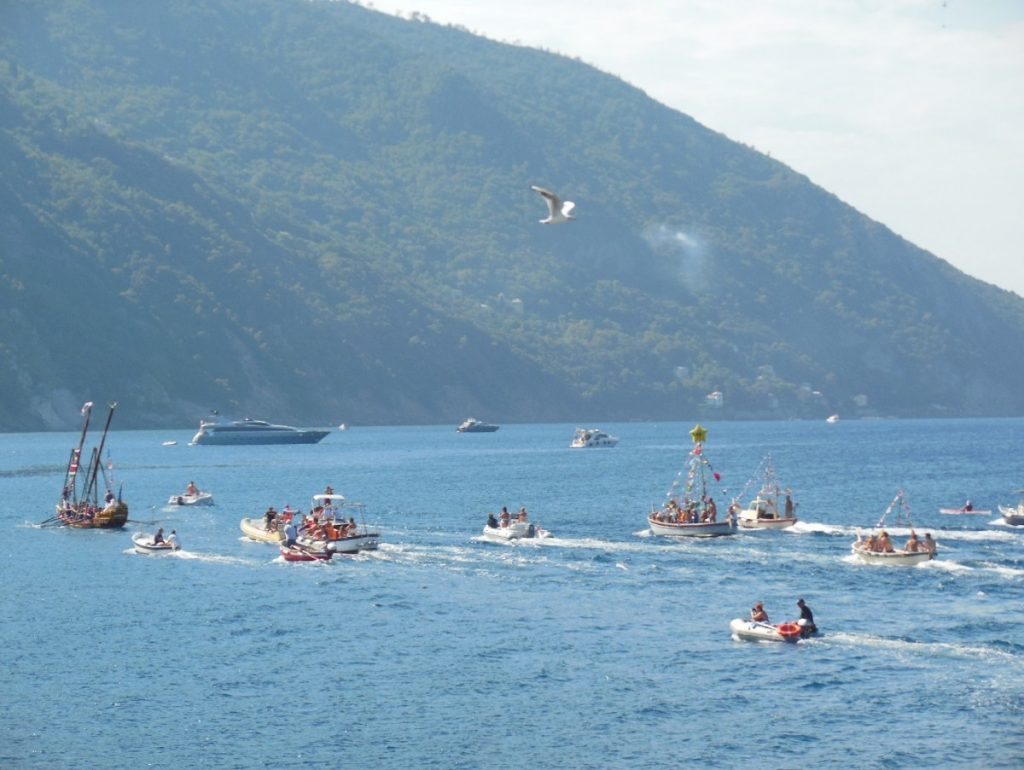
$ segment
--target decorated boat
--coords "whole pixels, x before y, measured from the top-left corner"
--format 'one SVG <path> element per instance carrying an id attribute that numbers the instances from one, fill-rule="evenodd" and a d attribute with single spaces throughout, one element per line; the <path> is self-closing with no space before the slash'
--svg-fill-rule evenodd
<path id="1" fill-rule="evenodd" d="M 757 472 L 738 497 L 742 497 L 746 489 L 757 480 L 760 484 L 759 490 L 746 508 L 739 511 L 738 524 L 742 529 L 783 529 L 793 526 L 798 520 L 795 514 L 796 504 L 791 500 L 791 489 L 782 490 L 777 482 L 771 457 L 769 453 L 763 460 Z"/>
<path id="2" fill-rule="evenodd" d="M 803 630 L 799 622 L 787 622 L 779 624 L 773 624 L 737 618 L 730 621 L 730 630 L 733 638 L 739 640 L 778 642 L 795 642 L 802 638 Z"/>
<path id="3" fill-rule="evenodd" d="M 704 452 L 703 444 L 708 432 L 698 424 L 690 433 L 693 446 L 684 465 L 666 495 L 666 502 L 659 508 L 653 509 L 648 515 L 648 524 L 652 535 L 675 537 L 711 537 L 735 534 L 737 529 L 736 520 L 730 510 L 719 520 L 717 505 L 709 492 L 709 484 L 720 482 L 720 475 L 714 470 Z"/>
<path id="4" fill-rule="evenodd" d="M 150 535 L 140 532 L 132 535 L 134 549 L 137 553 L 151 555 L 156 555 L 172 553 L 179 550 L 181 546 L 176 537 L 176 533 L 172 532 L 173 539 L 171 538 L 165 541 L 156 541 L 153 535 Z"/>
<path id="5" fill-rule="evenodd" d="M 119 494 L 115 497 L 111 490 L 113 486 L 112 462 L 105 469 L 101 458 L 117 402 L 109 403 L 109 411 L 98 448 L 94 447 L 84 474 L 84 480 L 80 488 L 79 481 L 82 451 L 87 436 L 93 402 L 88 402 L 82 406 L 83 426 L 78 445 L 72 448 L 66 471 L 60 499 L 56 507 L 55 515 L 41 524 L 46 525 L 52 523 L 79 529 L 115 529 L 124 527 L 128 520 L 128 507 Z M 102 474 L 107 492 L 101 504 L 98 494 L 98 478 Z"/>
<path id="6" fill-rule="evenodd" d="M 906 500 L 903 490 L 899 490 L 875 526 L 874 531 L 865 539 L 858 530 L 856 541 L 851 546 L 852 553 L 861 561 L 868 564 L 913 566 L 935 558 L 936 546 L 928 532 L 923 539 L 919 539 L 914 529 L 910 516 L 910 507 Z M 893 526 L 910 528 L 910 536 L 902 549 L 896 549 L 888 533 L 884 528 L 887 518 L 893 516 Z"/>
<path id="7" fill-rule="evenodd" d="M 613 447 L 617 445 L 619 439 L 599 429 L 589 428 L 577 428 L 573 439 L 570 444 L 570 448 L 588 448 Z"/>

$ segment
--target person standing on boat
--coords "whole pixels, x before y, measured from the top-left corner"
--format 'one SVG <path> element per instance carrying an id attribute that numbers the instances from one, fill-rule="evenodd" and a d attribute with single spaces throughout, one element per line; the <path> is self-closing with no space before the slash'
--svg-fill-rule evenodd
<path id="1" fill-rule="evenodd" d="M 511 520 L 511 516 L 507 508 L 507 506 L 503 506 L 500 515 L 501 527 L 508 527 Z"/>
<path id="2" fill-rule="evenodd" d="M 757 602 L 751 610 L 751 620 L 760 623 L 769 623 L 769 617 L 763 606 L 763 602 Z"/>
<path id="3" fill-rule="evenodd" d="M 798 598 L 797 605 L 800 609 L 800 618 L 797 624 L 801 626 L 801 637 L 805 638 L 817 632 L 811 609 L 806 604 L 803 598 Z"/>
<path id="4" fill-rule="evenodd" d="M 528 522 L 528 516 L 526 511 L 525 506 L 521 506 L 517 516 L 517 521 L 525 523 Z"/>
<path id="5" fill-rule="evenodd" d="M 929 533 L 925 533 L 923 547 L 929 554 L 930 558 L 934 559 L 936 554 L 937 548 L 936 544 Z"/>
<path id="6" fill-rule="evenodd" d="M 199 490 L 194 481 L 190 481 L 186 489 L 186 495 L 191 496 L 196 496 L 199 494 Z"/>
<path id="7" fill-rule="evenodd" d="M 785 495 L 785 505 L 784 509 L 786 518 L 792 518 L 794 510 L 794 505 L 789 494 Z"/>
<path id="8" fill-rule="evenodd" d="M 712 497 L 709 497 L 707 501 L 705 512 L 707 522 L 715 523 L 717 519 L 717 507 Z"/>
<path id="9" fill-rule="evenodd" d="M 292 521 L 287 524 L 284 531 L 285 539 L 285 545 L 289 547 L 295 546 L 298 532 L 296 524 Z"/>
<path id="10" fill-rule="evenodd" d="M 273 530 L 276 526 L 276 519 L 277 513 L 272 506 L 269 506 L 264 515 L 265 521 L 265 528 L 268 532 Z"/>

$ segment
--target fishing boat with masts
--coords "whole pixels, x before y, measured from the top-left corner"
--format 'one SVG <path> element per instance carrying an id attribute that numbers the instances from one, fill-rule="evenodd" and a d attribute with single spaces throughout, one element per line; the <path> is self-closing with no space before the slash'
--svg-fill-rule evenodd
<path id="1" fill-rule="evenodd" d="M 82 408 L 83 426 L 79 442 L 71 451 L 60 500 L 56 508 L 56 515 L 46 522 L 76 528 L 116 529 L 126 525 L 128 518 L 128 506 L 119 496 L 115 498 L 110 488 L 112 483 L 102 465 L 102 455 L 111 422 L 117 403 L 112 401 L 99 445 L 93 448 L 85 474 L 85 480 L 80 493 L 78 481 L 82 451 L 87 434 L 93 403 L 88 401 Z M 107 493 L 101 505 L 98 496 L 98 476 L 102 472 Z"/>
<path id="2" fill-rule="evenodd" d="M 762 461 L 758 471 L 736 499 L 742 498 L 749 486 L 759 479 L 760 488 L 747 507 L 739 511 L 738 524 L 742 529 L 783 529 L 793 526 L 797 521 L 795 514 L 796 505 L 791 499 L 791 489 L 782 490 L 777 481 L 771 456 L 769 453 Z"/>
<path id="3" fill-rule="evenodd" d="M 851 545 L 852 553 L 861 561 L 868 564 L 905 565 L 915 565 L 935 558 L 935 543 L 927 532 L 924 540 L 920 540 L 913 528 L 913 524 L 910 518 L 910 509 L 901 488 L 892 500 L 875 527 L 876 531 L 864 539 L 858 529 L 856 541 Z M 910 536 L 902 549 L 897 550 L 891 542 L 888 532 L 884 528 L 887 517 L 894 513 L 894 526 L 910 528 Z"/>
<path id="4" fill-rule="evenodd" d="M 651 533 L 659 536 L 682 537 L 710 537 L 736 534 L 736 522 L 730 511 L 719 521 L 717 506 L 709 493 L 708 486 L 710 481 L 719 482 L 720 476 L 714 470 L 704 453 L 703 446 L 707 431 L 699 424 L 689 432 L 694 445 L 683 468 L 677 476 L 666 496 L 666 503 L 660 508 L 653 509 L 648 515 L 648 522 Z M 685 484 L 681 483 L 685 472 Z"/>

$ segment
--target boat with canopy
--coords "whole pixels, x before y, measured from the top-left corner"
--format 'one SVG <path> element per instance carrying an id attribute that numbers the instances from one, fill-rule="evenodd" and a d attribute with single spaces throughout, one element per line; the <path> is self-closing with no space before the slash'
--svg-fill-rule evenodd
<path id="1" fill-rule="evenodd" d="M 739 510 L 738 525 L 745 529 L 783 529 L 793 526 L 798 520 L 795 514 L 796 504 L 792 501 L 790 488 L 782 490 L 777 482 L 770 453 L 762 461 L 755 476 L 747 484 L 735 500 L 741 499 L 752 484 L 760 479 L 760 487 L 754 498 L 745 509 Z"/>

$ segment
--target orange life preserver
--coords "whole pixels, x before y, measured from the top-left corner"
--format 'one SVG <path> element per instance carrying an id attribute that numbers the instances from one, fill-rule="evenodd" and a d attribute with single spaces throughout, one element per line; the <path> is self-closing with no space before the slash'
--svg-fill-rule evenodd
<path id="1" fill-rule="evenodd" d="M 801 633 L 801 629 L 799 625 L 795 623 L 783 623 L 776 626 L 777 631 L 784 639 L 789 640 L 795 638 L 799 638 Z"/>

